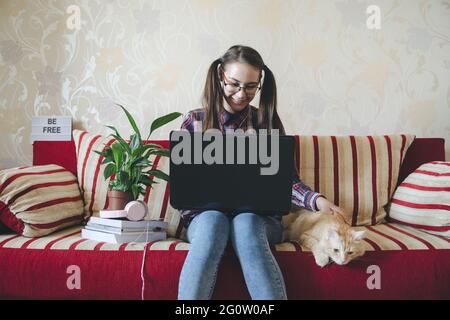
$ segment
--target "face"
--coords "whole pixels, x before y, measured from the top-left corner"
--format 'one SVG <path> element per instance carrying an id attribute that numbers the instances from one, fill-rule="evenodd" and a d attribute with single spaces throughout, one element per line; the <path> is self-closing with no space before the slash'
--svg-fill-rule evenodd
<path id="1" fill-rule="evenodd" d="M 328 242 L 327 253 L 334 262 L 339 265 L 344 265 L 348 263 L 352 260 L 364 254 L 364 250 L 362 246 L 361 241 L 364 236 L 364 231 L 355 231 L 350 229 L 345 232 L 338 232 L 335 230 L 330 230 L 328 237 Z"/>
<path id="2" fill-rule="evenodd" d="M 219 77 L 221 80 L 223 86 L 225 98 L 225 102 L 224 106 L 226 110 L 232 113 L 238 112 L 242 110 L 252 101 L 256 94 L 260 85 L 259 80 L 260 82 L 261 71 L 258 69 L 246 63 L 239 62 L 227 63 L 224 70 L 219 67 Z M 245 91 L 242 87 L 246 87 Z"/>

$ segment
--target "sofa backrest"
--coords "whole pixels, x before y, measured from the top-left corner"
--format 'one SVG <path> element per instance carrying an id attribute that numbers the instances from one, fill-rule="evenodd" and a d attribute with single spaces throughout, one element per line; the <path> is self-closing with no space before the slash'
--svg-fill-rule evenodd
<path id="1" fill-rule="evenodd" d="M 411 145 L 408 150 L 401 168 L 398 183 L 400 183 L 412 172 L 424 163 L 432 161 L 445 161 L 445 140 L 442 138 L 416 138 Z M 77 167 L 75 147 L 74 141 L 35 141 L 33 144 L 33 165 L 57 164 L 77 175 Z M 167 148 L 169 144 L 167 140 L 162 141 L 151 141 L 151 143 L 157 143 Z"/>

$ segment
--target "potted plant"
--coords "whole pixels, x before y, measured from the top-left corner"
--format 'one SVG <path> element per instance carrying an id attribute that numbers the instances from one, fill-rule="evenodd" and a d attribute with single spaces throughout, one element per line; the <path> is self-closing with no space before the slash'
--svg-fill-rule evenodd
<path id="1" fill-rule="evenodd" d="M 116 128 L 112 126 L 106 126 L 115 133 L 109 134 L 117 140 L 110 146 L 101 151 L 94 151 L 103 157 L 102 165 L 106 165 L 104 172 L 105 179 L 111 178 L 108 193 L 110 210 L 123 210 L 126 204 L 133 200 L 137 200 L 140 194 L 145 195 L 146 187 L 151 187 L 155 182 L 152 176 L 169 182 L 169 176 L 160 170 L 156 169 L 154 170 L 148 169 L 152 164 L 150 157 L 154 155 L 169 157 L 169 150 L 164 148 L 157 144 L 150 144 L 143 141 L 141 134 L 132 115 L 122 105 L 118 105 L 125 113 L 134 132 L 130 137 L 129 141 L 125 141 L 121 136 Z M 180 112 L 174 112 L 153 120 L 146 141 L 154 131 L 182 115 Z"/>

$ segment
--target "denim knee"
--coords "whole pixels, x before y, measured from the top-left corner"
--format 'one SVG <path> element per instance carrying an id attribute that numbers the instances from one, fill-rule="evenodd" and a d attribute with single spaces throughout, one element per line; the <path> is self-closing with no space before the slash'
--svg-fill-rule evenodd
<path id="1" fill-rule="evenodd" d="M 245 239 L 249 239 L 257 237 L 259 232 L 265 232 L 265 222 L 264 218 L 254 213 L 247 212 L 239 214 L 233 218 L 232 223 L 232 231 L 235 236 Z"/>
<path id="2" fill-rule="evenodd" d="M 196 240 L 200 241 L 205 245 L 209 244 L 213 245 L 225 242 L 226 243 L 229 237 L 230 227 L 230 223 L 228 218 L 225 213 L 215 210 L 208 210 L 203 212 L 194 218 L 190 225 L 188 229 L 188 241 L 192 243 L 197 242 Z"/>

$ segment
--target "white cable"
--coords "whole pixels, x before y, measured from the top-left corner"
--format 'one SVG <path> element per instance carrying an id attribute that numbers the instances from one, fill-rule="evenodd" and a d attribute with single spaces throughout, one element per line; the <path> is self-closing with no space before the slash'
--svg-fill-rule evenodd
<path id="1" fill-rule="evenodd" d="M 144 299 L 145 287 L 145 281 L 144 272 L 145 262 L 147 250 L 148 244 L 149 246 L 148 239 L 148 228 L 149 224 L 146 224 L 146 239 L 144 247 L 144 251 L 141 266 L 141 278 L 142 282 L 141 291 L 141 300 L 146 300 Z"/>

